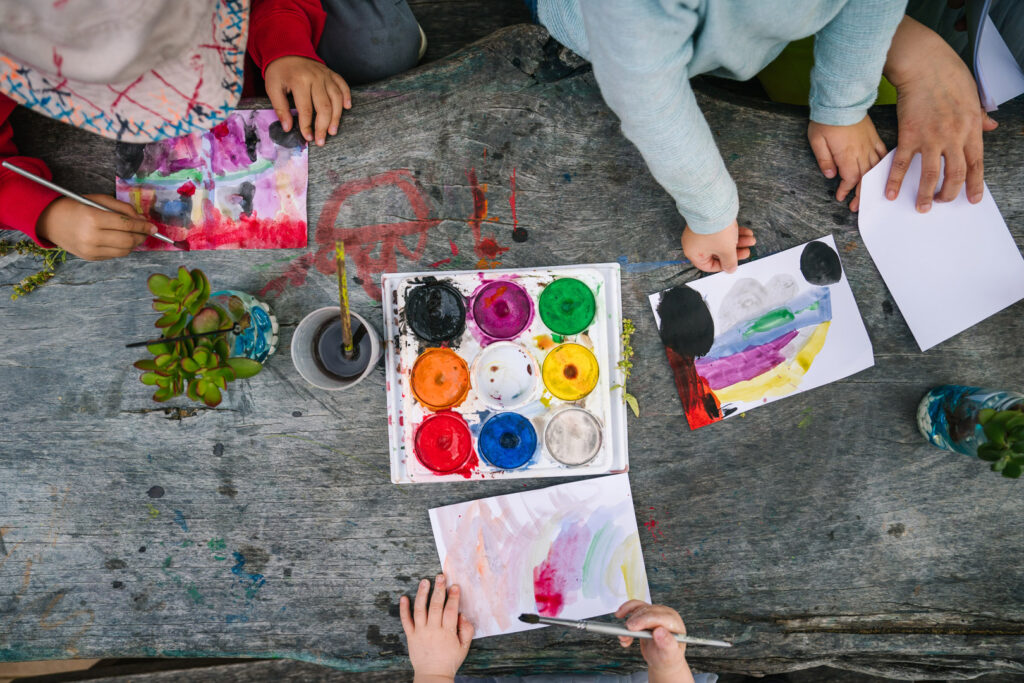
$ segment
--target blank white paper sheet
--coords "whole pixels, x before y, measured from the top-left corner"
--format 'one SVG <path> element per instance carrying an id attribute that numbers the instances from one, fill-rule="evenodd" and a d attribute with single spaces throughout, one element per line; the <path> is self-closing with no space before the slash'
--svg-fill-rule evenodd
<path id="1" fill-rule="evenodd" d="M 964 188 L 955 200 L 947 203 L 935 202 L 927 214 L 919 214 L 915 207 L 921 172 L 921 156 L 915 155 L 897 198 L 891 202 L 883 196 L 894 156 L 892 152 L 863 177 L 859 223 L 862 239 L 922 351 L 926 350 L 993 315 L 1024 297 L 1024 260 L 987 187 L 980 203 L 970 205 Z"/>

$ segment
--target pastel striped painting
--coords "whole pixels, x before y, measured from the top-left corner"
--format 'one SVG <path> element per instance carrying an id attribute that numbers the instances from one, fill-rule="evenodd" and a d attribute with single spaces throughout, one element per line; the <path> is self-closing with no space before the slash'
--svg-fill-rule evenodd
<path id="1" fill-rule="evenodd" d="M 651 601 L 627 474 L 620 474 L 431 509 L 429 513 L 438 552 L 448 585 L 458 584 L 461 591 L 460 609 L 475 626 L 475 638 L 515 632 L 535 628 L 517 620 L 524 613 L 572 619 L 585 619 L 613 612 L 628 599 Z"/>
<path id="2" fill-rule="evenodd" d="M 653 295 L 649 297 L 690 429 L 696 429 L 775 400 L 846 377 L 873 365 L 873 351 L 831 235 L 740 266 L 734 274 L 719 273 Z"/>
<path id="3" fill-rule="evenodd" d="M 191 249 L 248 249 L 301 248 L 307 245 L 306 195 L 308 170 L 307 145 L 296 128 L 285 134 L 273 110 L 238 110 L 211 130 L 143 145 L 119 143 L 116 149 L 116 195 L 156 224 L 162 233 L 174 239 L 187 241 Z M 139 250 L 161 250 L 173 247 L 150 237 Z"/>

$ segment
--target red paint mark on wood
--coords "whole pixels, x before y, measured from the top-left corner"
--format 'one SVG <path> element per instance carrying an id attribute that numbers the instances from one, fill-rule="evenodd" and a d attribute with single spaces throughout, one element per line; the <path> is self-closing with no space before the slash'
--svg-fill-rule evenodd
<path id="1" fill-rule="evenodd" d="M 482 231 L 482 222 L 487 219 L 488 211 L 488 205 L 485 193 L 486 185 L 480 187 L 474 167 L 465 173 L 471 189 L 473 201 L 473 213 L 467 222 L 470 226 L 473 235 L 475 252 L 478 259 L 477 268 L 486 269 L 501 265 L 495 260 L 503 253 L 508 251 L 508 247 L 501 247 L 497 242 L 493 234 L 483 238 Z"/>

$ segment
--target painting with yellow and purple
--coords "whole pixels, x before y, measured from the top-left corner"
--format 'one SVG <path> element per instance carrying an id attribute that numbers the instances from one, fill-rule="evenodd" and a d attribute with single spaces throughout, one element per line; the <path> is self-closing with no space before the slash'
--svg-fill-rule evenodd
<path id="1" fill-rule="evenodd" d="M 688 424 L 693 430 L 781 398 L 829 383 L 873 366 L 872 347 L 831 235 L 801 245 L 739 266 L 734 274 L 719 273 L 651 295 L 650 300 Z"/>
<path id="2" fill-rule="evenodd" d="M 116 196 L 157 225 L 161 233 L 176 241 L 185 240 L 191 249 L 244 249 L 301 248 L 307 245 L 306 197 L 308 172 L 306 143 L 296 128 L 286 134 L 273 110 L 238 110 L 209 131 L 142 145 L 119 143 L 116 149 Z M 143 250 L 172 249 L 170 245 L 151 237 L 139 249 Z"/>
<path id="3" fill-rule="evenodd" d="M 429 510 L 434 536 L 447 584 L 460 586 L 460 609 L 474 625 L 476 638 L 539 628 L 519 621 L 520 613 L 579 620 L 609 614 L 629 599 L 651 601 L 627 474 L 616 474 L 536 490 L 486 498 Z"/>

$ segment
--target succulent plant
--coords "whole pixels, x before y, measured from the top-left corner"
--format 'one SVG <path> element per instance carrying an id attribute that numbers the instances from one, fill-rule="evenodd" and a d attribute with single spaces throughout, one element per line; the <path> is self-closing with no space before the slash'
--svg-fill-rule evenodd
<path id="1" fill-rule="evenodd" d="M 978 446 L 978 457 L 992 463 L 991 470 L 1001 473 L 1004 477 L 1019 478 L 1024 470 L 1024 405 L 1018 409 L 1014 408 L 998 411 L 991 409 L 982 409 L 978 415 L 978 422 L 982 427 L 987 441 Z"/>
<path id="2" fill-rule="evenodd" d="M 146 347 L 155 357 L 136 362 L 133 366 L 142 371 L 141 380 L 143 384 L 157 387 L 152 399 L 161 403 L 184 392 L 191 400 L 200 401 L 211 407 L 219 405 L 228 382 L 253 376 L 263 368 L 259 362 L 243 357 L 231 357 L 226 335 L 237 325 L 244 329 L 251 323 L 243 306 L 229 306 L 229 311 L 208 303 L 211 287 L 207 276 L 199 269 L 188 270 L 182 265 L 174 278 L 158 273 L 151 275 L 146 285 L 154 295 L 153 308 L 162 314 L 154 325 L 163 330 L 162 338 L 168 340 L 150 344 Z"/>

